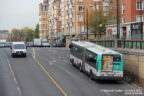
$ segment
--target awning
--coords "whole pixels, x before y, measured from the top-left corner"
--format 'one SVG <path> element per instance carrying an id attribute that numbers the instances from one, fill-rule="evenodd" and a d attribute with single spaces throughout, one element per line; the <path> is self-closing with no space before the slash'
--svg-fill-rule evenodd
<path id="1" fill-rule="evenodd" d="M 75 39 L 80 39 L 80 36 L 76 35 L 73 37 L 72 36 L 73 41 Z"/>

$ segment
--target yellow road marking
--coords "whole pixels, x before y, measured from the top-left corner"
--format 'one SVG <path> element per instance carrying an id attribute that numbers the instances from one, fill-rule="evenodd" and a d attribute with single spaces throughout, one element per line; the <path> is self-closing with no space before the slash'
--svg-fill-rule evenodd
<path id="1" fill-rule="evenodd" d="M 64 96 L 67 96 L 66 92 L 64 91 L 56 81 L 48 72 L 47 70 L 46 72 L 46 70 L 42 65 L 36 58 L 35 55 L 36 57 L 34 48 L 32 49 L 33 51 L 33 58 L 40 67 L 45 73 L 52 81 L 62 93 Z"/>
<path id="2" fill-rule="evenodd" d="M 14 78 L 14 81 L 16 81 L 16 78 Z"/>
<path id="3" fill-rule="evenodd" d="M 13 70 L 11 70 L 11 73 L 13 73 Z"/>
<path id="4" fill-rule="evenodd" d="M 19 92 L 20 89 L 17 85 L 17 89 Z"/>

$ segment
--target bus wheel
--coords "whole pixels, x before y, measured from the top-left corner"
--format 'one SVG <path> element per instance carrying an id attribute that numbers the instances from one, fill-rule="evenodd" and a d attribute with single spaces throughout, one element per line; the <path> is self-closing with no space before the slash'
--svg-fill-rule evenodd
<path id="1" fill-rule="evenodd" d="M 74 62 L 73 58 L 71 61 L 73 62 L 71 62 L 73 67 L 75 67 Z"/>
<path id="2" fill-rule="evenodd" d="M 79 71 L 82 72 L 82 65 L 80 63 L 79 67 Z"/>
<path id="3" fill-rule="evenodd" d="M 89 74 L 90 79 L 93 80 L 93 74 L 92 69 Z"/>

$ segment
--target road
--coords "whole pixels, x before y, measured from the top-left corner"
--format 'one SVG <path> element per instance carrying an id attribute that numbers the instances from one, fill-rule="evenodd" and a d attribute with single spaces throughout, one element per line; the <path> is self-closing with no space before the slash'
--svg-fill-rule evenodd
<path id="1" fill-rule="evenodd" d="M 18 57 L 12 58 L 10 54 L 10 49 L 8 48 L 0 48 L 0 96 L 144 96 L 141 94 L 135 94 L 133 95 L 128 92 L 138 91 L 138 89 L 124 81 L 102 81 L 90 80 L 88 76 L 84 73 L 80 72 L 77 68 L 73 67 L 69 61 L 69 49 L 65 48 L 28 48 L 28 54 L 26 58 L 20 57 Z"/>

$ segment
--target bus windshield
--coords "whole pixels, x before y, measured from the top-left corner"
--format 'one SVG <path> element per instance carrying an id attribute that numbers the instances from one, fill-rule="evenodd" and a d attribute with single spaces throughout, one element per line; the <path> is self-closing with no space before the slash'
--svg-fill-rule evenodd
<path id="1" fill-rule="evenodd" d="M 116 62 L 120 62 L 121 60 L 121 55 L 113 55 L 113 61 Z"/>

